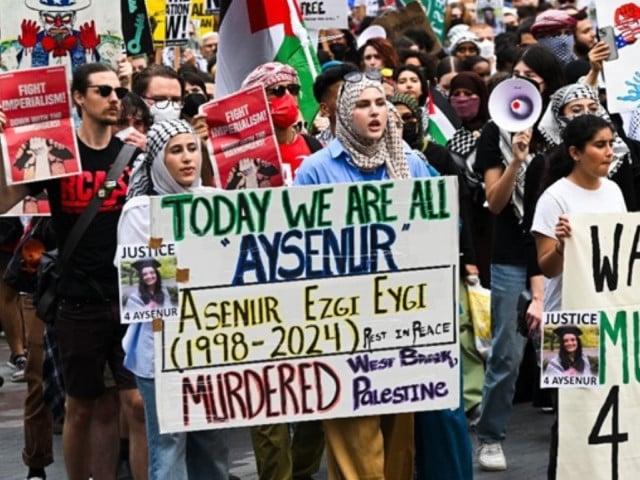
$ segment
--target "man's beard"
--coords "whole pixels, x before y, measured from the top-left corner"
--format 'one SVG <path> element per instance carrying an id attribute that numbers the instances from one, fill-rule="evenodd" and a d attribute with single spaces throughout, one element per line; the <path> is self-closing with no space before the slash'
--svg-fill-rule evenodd
<path id="1" fill-rule="evenodd" d="M 588 54 L 591 48 L 586 44 L 577 40 L 576 41 L 574 45 L 574 50 L 575 54 L 579 57 L 584 58 L 588 57 Z"/>

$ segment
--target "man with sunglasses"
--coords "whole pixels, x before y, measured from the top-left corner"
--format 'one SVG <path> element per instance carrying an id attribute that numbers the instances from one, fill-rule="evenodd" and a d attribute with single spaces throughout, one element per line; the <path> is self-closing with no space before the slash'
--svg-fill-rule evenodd
<path id="1" fill-rule="evenodd" d="M 92 474 L 94 478 L 113 478 L 117 468 L 118 399 L 129 424 L 130 440 L 130 466 L 135 479 L 146 478 L 146 440 L 142 405 L 133 375 L 123 367 L 124 354 L 121 343 L 126 327 L 120 324 L 117 269 L 112 265 L 115 254 L 117 224 L 125 201 L 131 165 L 128 165 L 120 176 L 74 250 L 71 261 L 65 268 L 60 284 L 60 295 L 55 323 L 56 334 L 66 392 L 66 413 L 63 431 L 63 451 L 68 480 L 86 480 Z M 116 72 L 107 64 L 93 63 L 80 66 L 74 73 L 71 89 L 72 97 L 82 121 L 77 133 L 82 174 L 25 185 L 7 187 L 4 172 L 0 170 L 0 212 L 4 212 L 27 195 L 35 195 L 47 189 L 53 225 L 58 237 L 59 250 L 63 250 L 71 229 L 100 187 L 123 145 L 122 141 L 112 135 L 111 128 L 120 118 L 122 90 Z M 118 390 L 105 386 L 105 370 L 108 366 Z M 4 116 L 0 111 L 0 130 L 4 122 Z"/>
<path id="2" fill-rule="evenodd" d="M 301 116 L 298 106 L 298 96 L 301 89 L 296 71 L 291 66 L 276 62 L 270 62 L 257 67 L 248 75 L 242 84 L 243 88 L 259 84 L 264 85 L 283 166 L 285 181 L 291 181 L 295 176 L 296 172 L 303 160 L 313 152 L 320 149 L 322 145 L 313 137 L 299 132 L 299 127 Z"/>
<path id="3" fill-rule="evenodd" d="M 425 163 L 403 144 L 399 127 L 391 117 L 378 71 L 350 72 L 346 75 L 338 97 L 337 111 L 336 138 L 325 148 L 306 159 L 298 170 L 294 185 L 313 185 L 425 177 L 430 176 Z M 412 413 L 403 413 L 329 419 L 322 422 L 327 444 L 329 480 L 385 480 L 412 480 L 414 471 L 414 434 Z"/>

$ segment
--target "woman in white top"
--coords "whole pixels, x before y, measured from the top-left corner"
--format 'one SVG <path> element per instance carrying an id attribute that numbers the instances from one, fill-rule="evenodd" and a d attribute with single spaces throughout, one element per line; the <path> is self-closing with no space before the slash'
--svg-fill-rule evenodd
<path id="1" fill-rule="evenodd" d="M 149 480 L 183 479 L 196 480 L 228 480 L 228 449 L 224 430 L 213 430 L 160 434 L 155 399 L 153 332 L 151 322 L 130 324 L 123 341 L 125 356 L 124 364 L 136 377 L 136 381 L 144 402 L 149 454 Z M 135 168 L 130 179 L 128 197 L 118 224 L 118 245 L 136 245 L 148 243 L 150 232 L 150 196 L 213 190 L 201 186 L 200 174 L 201 168 L 201 151 L 197 135 L 184 120 L 173 120 L 153 124 L 147 135 L 147 150 L 143 160 Z"/>
<path id="2" fill-rule="evenodd" d="M 606 177 L 614 157 L 614 131 L 612 125 L 604 119 L 594 115 L 587 114 L 575 118 L 568 123 L 562 134 L 563 144 L 563 155 L 556 161 L 550 164 L 547 185 L 556 180 L 544 192 L 537 203 L 531 230 L 535 239 L 538 263 L 545 277 L 544 296 L 544 311 L 560 310 L 562 283 L 563 258 L 565 239 L 571 235 L 571 228 L 568 218 L 569 213 L 602 213 L 627 211 L 622 193 L 617 184 Z"/>

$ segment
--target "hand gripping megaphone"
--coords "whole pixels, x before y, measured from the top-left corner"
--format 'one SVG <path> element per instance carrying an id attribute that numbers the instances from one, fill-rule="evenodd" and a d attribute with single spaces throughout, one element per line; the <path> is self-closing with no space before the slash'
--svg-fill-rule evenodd
<path id="1" fill-rule="evenodd" d="M 489 98 L 488 108 L 490 116 L 497 126 L 509 132 L 517 132 L 525 130 L 533 126 L 537 121 L 541 114 L 542 108 L 542 99 L 538 88 L 530 81 L 520 78 L 512 78 L 500 82 L 493 90 Z"/>

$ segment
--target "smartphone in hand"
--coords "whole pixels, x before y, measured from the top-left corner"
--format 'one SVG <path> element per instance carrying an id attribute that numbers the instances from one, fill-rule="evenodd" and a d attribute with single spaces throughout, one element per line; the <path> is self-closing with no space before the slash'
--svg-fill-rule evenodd
<path id="1" fill-rule="evenodd" d="M 607 27 L 597 28 L 597 34 L 598 40 L 605 42 L 609 48 L 609 55 L 606 60 L 607 61 L 617 60 L 619 56 L 615 35 L 614 28 L 611 26 L 605 26 Z"/>

